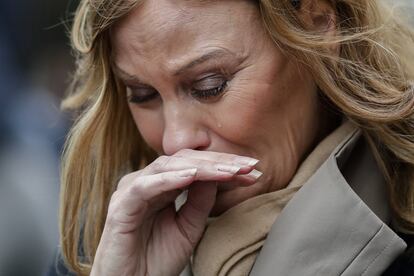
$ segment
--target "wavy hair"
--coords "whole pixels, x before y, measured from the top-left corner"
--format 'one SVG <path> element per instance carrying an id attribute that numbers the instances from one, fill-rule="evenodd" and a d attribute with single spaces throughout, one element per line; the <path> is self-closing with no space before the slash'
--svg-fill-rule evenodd
<path id="1" fill-rule="evenodd" d="M 333 38 L 308 30 L 297 14 L 291 0 L 256 0 L 264 27 L 275 44 L 287 54 L 301 62 L 313 76 L 323 95 L 329 99 L 338 111 L 358 125 L 367 139 L 386 178 L 389 189 L 389 199 L 395 223 L 400 231 L 414 233 L 414 85 L 414 34 L 413 29 L 396 16 L 391 8 L 376 0 L 326 0 L 335 8 L 337 19 L 337 35 Z M 76 119 L 67 139 L 63 155 L 61 172 L 60 241 L 64 258 L 69 267 L 79 275 L 89 275 L 94 257 L 104 225 L 109 201 L 119 179 L 127 173 L 145 166 L 154 159 L 155 155 L 145 144 L 133 122 L 128 110 L 124 87 L 112 72 L 110 64 L 111 46 L 108 38 L 111 26 L 142 1 L 102 0 L 82 0 L 76 12 L 71 34 L 71 39 L 77 62 L 70 95 L 62 102 L 62 108 L 76 110 Z M 328 49 L 333 43 L 340 46 L 339 54 L 333 55 Z"/>

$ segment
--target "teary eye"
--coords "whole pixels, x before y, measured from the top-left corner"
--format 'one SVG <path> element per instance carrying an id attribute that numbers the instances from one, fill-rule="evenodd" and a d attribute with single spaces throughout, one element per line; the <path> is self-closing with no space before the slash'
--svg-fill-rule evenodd
<path id="1" fill-rule="evenodd" d="M 138 104 L 147 102 L 158 97 L 158 93 L 154 88 L 146 86 L 127 86 L 127 98 L 129 102 Z"/>
<path id="2" fill-rule="evenodd" d="M 228 79 L 221 75 L 209 75 L 199 80 L 194 83 L 191 89 L 191 95 L 196 98 L 201 100 L 216 97 L 223 93 L 227 85 Z"/>
<path id="3" fill-rule="evenodd" d="M 217 97 L 222 94 L 227 86 L 228 81 L 227 78 L 221 75 L 209 75 L 194 82 L 190 88 L 190 92 L 191 96 L 197 99 L 202 100 L 208 100 Z M 127 98 L 129 102 L 137 104 L 143 104 L 159 97 L 158 91 L 152 87 L 144 85 L 127 85 Z"/>

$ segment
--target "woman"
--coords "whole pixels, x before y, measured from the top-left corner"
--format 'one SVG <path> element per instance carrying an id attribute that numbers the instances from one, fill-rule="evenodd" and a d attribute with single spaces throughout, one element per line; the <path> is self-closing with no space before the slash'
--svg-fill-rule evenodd
<path id="1" fill-rule="evenodd" d="M 387 271 L 392 274 L 413 271 L 406 259 L 409 234 L 414 232 L 414 139 L 414 92 L 410 81 L 414 78 L 413 57 L 414 36 L 412 30 L 396 19 L 377 1 L 278 0 L 274 1 L 176 1 L 164 0 L 124 1 L 86 0 L 81 2 L 75 18 L 72 35 L 74 47 L 79 56 L 72 95 L 64 101 L 63 107 L 82 110 L 68 140 L 63 161 L 62 181 L 61 232 L 62 253 L 69 267 L 80 275 L 225 275 L 377 275 Z"/>

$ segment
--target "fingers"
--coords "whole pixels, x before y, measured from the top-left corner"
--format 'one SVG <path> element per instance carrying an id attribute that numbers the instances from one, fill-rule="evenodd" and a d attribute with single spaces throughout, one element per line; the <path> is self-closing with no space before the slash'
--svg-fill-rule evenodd
<path id="1" fill-rule="evenodd" d="M 184 157 L 198 159 L 220 162 L 243 166 L 253 167 L 260 161 L 250 157 L 233 154 L 219 152 L 207 151 L 203 151 L 188 149 L 184 149 L 177 152 L 174 156 L 179 157 Z"/>
<path id="2" fill-rule="evenodd" d="M 132 173 L 122 178 L 118 185 L 118 189 L 122 188 L 122 186 L 127 186 L 137 177 L 145 175 L 152 175 L 170 171 L 177 171 L 197 168 L 197 180 L 204 181 L 208 181 L 213 180 L 212 177 L 218 181 L 228 181 L 234 179 L 239 180 L 241 185 L 248 185 L 257 179 L 249 176 L 255 167 L 240 164 L 230 163 L 232 164 L 216 161 L 190 158 L 188 157 L 164 156 L 160 156 L 152 163 L 145 168 L 137 172 Z M 242 175 L 247 175 L 247 177 L 238 177 Z"/>
<path id="3" fill-rule="evenodd" d="M 245 176 L 237 176 L 233 173 L 224 173 L 217 170 L 202 174 L 199 174 L 200 169 L 194 168 L 175 171 L 171 171 L 150 175 L 137 175 L 134 176 L 128 175 L 124 178 L 128 179 L 120 182 L 128 182 L 128 185 L 124 184 L 121 189 L 118 189 L 113 196 L 114 200 L 113 207 L 107 212 L 111 212 L 110 215 L 115 216 L 117 223 L 129 223 L 134 220 L 143 219 L 144 214 L 148 213 L 148 211 L 157 211 L 165 205 L 174 201 L 178 194 L 178 191 L 185 189 L 192 183 L 196 181 L 204 181 L 199 185 L 208 184 L 206 180 L 215 182 L 226 181 L 240 178 L 239 182 L 245 185 L 250 185 L 254 183 L 251 177 Z M 203 198 L 203 193 L 199 195 Z M 208 173 L 208 178 L 205 177 Z"/>
<path id="4" fill-rule="evenodd" d="M 148 166 L 142 170 L 124 176 L 119 183 L 117 191 L 113 195 L 114 204 L 110 204 L 110 210 L 114 215 L 116 222 L 127 224 L 141 219 L 151 213 L 160 209 L 174 201 L 180 191 L 187 188 L 194 182 L 202 182 L 196 186 L 196 190 L 208 189 L 199 186 L 206 185 L 207 187 L 209 182 L 224 182 L 230 187 L 221 187 L 221 189 L 237 186 L 248 186 L 254 184 L 262 174 L 254 168 L 258 160 L 254 159 L 225 153 L 194 151 L 196 150 L 184 150 L 177 154 L 184 156 L 161 156 Z M 193 197 L 200 198 L 194 206 L 202 207 L 203 212 L 208 209 L 214 198 L 208 200 L 208 203 L 203 203 L 205 198 L 203 192 Z M 182 210 L 186 214 L 194 211 L 191 207 L 192 201 L 190 201 L 188 207 Z M 189 211 L 184 211 L 190 208 Z"/>
<path id="5" fill-rule="evenodd" d="M 193 182 L 198 181 L 218 182 L 223 181 L 228 181 L 234 179 L 244 180 L 248 184 L 255 180 L 255 179 L 261 175 L 253 171 L 246 175 L 236 175 L 234 171 L 233 173 L 227 172 L 223 173 L 222 171 L 214 170 L 202 173 L 201 169 L 194 168 L 192 169 L 187 169 L 175 171 L 171 171 L 150 175 L 139 176 L 126 188 L 130 194 L 137 195 L 143 200 L 147 201 L 163 193 L 175 190 L 183 190 Z"/>
<path id="6" fill-rule="evenodd" d="M 232 189 L 236 187 L 246 187 L 256 183 L 258 180 L 262 175 L 263 174 L 259 171 L 257 170 L 253 170 L 247 174 L 234 176 L 233 179 L 230 180 L 220 184 L 219 186 L 219 190 Z"/>
<path id="7" fill-rule="evenodd" d="M 250 165 L 240 163 L 236 163 L 228 161 L 225 162 L 212 159 L 213 160 L 193 158 L 189 156 L 185 157 L 169 156 L 162 156 L 157 158 L 154 162 L 141 171 L 141 174 L 153 174 L 162 172 L 166 171 L 177 170 L 181 170 L 191 168 L 196 168 L 199 170 L 198 173 L 201 177 L 207 178 L 201 180 L 207 180 L 211 173 L 216 174 L 219 172 L 225 175 L 226 174 L 247 174 L 255 168 L 254 165 Z M 252 164 L 255 162 L 250 162 Z"/>
<path id="8" fill-rule="evenodd" d="M 208 216 L 215 203 L 217 188 L 216 184 L 214 182 L 202 183 L 197 182 L 190 186 L 186 203 L 180 209 L 177 216 L 177 224 L 183 234 L 192 245 L 195 246 L 202 234 L 207 221 Z"/>
<path id="9" fill-rule="evenodd" d="M 166 192 L 174 190 L 183 189 L 197 179 L 197 168 L 192 169 L 187 169 L 176 171 L 171 171 L 145 176 L 138 177 L 132 184 L 129 188 L 129 192 L 133 195 L 138 195 L 142 200 L 147 201 L 154 197 Z"/>
<path id="10" fill-rule="evenodd" d="M 164 196 L 164 200 L 173 202 L 178 194 L 178 190 L 190 185 L 194 180 L 198 169 L 188 169 L 186 170 L 166 172 L 154 175 L 142 176 L 137 177 L 127 186 L 122 189 L 118 189 L 112 196 L 108 210 L 107 224 L 119 233 L 124 233 L 132 231 L 144 220 L 146 216 L 157 208 L 161 208 L 159 200 L 156 205 L 151 203 L 156 197 Z M 169 202 L 163 202 L 164 207 Z"/>

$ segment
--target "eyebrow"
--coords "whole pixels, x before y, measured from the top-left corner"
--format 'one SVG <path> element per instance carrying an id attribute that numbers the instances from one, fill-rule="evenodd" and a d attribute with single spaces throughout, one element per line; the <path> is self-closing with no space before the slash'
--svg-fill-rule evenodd
<path id="1" fill-rule="evenodd" d="M 211 51 L 200 56 L 186 64 L 182 66 L 178 69 L 173 72 L 173 76 L 181 75 L 188 71 L 194 67 L 201 64 L 211 60 L 222 58 L 227 56 L 231 56 L 235 57 L 236 55 L 230 51 L 229 50 L 221 49 L 217 49 L 212 51 Z M 139 78 L 133 75 L 129 74 L 121 69 L 115 62 L 111 62 L 115 73 L 119 75 L 122 78 L 126 80 L 133 81 L 140 83 L 144 83 L 143 82 L 139 80 Z"/>
<path id="2" fill-rule="evenodd" d="M 221 49 L 217 49 L 202 55 L 194 60 L 183 66 L 174 72 L 174 75 L 180 75 L 194 67 L 205 62 L 210 60 L 222 58 L 226 56 L 235 56 L 235 54 L 228 50 Z"/>
<path id="3" fill-rule="evenodd" d="M 130 81 L 138 83 L 145 84 L 139 78 L 124 71 L 114 62 L 112 60 L 111 63 L 113 70 L 115 74 L 116 75 L 117 75 L 122 79 L 126 81 Z"/>

